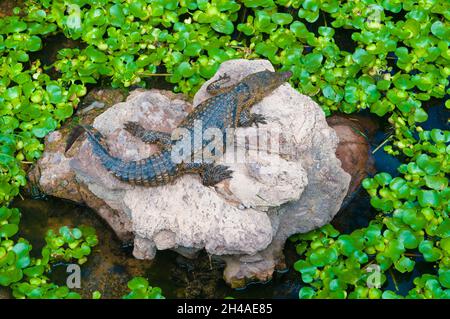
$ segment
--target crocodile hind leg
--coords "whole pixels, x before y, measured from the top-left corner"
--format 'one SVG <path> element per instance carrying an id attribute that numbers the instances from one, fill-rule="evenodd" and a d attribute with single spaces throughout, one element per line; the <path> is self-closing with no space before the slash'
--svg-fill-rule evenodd
<path id="1" fill-rule="evenodd" d="M 206 89 L 209 94 L 213 95 L 217 95 L 229 91 L 233 85 L 229 85 L 229 83 L 231 79 L 229 75 L 225 73 L 222 75 L 216 80 L 212 82 L 208 85 Z"/>
<path id="2" fill-rule="evenodd" d="M 143 142 L 151 144 L 158 144 L 161 148 L 165 148 L 169 147 L 172 143 L 171 134 L 163 132 L 152 130 L 145 130 L 141 125 L 136 122 L 126 122 L 124 125 L 125 130 L 126 130 L 134 136 L 140 138 Z"/>
<path id="3" fill-rule="evenodd" d="M 250 109 L 244 109 L 240 114 L 239 121 L 238 125 L 241 127 L 251 127 L 255 123 L 257 127 L 260 124 L 267 124 L 267 122 L 264 116 L 260 114 L 250 112 Z"/>
<path id="4" fill-rule="evenodd" d="M 212 186 L 224 180 L 232 177 L 232 172 L 228 166 L 223 165 L 207 164 L 190 163 L 185 165 L 185 171 L 191 173 L 199 173 L 202 179 L 203 185 L 208 186 Z"/>

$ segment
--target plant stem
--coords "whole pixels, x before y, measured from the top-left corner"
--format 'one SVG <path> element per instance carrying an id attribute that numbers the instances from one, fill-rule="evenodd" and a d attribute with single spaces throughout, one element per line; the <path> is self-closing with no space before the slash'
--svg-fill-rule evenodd
<path id="1" fill-rule="evenodd" d="M 393 281 L 396 291 L 399 291 L 399 288 L 395 277 L 393 272 L 391 268 L 389 268 L 389 271 L 391 276 L 393 280 Z"/>
<path id="2" fill-rule="evenodd" d="M 373 154 L 376 152 L 388 142 L 393 136 L 391 135 L 387 138 L 379 145 L 372 151 L 372 155 Z"/>
<path id="3" fill-rule="evenodd" d="M 149 77 L 154 76 L 169 76 L 173 74 L 169 73 L 147 73 L 143 72 L 141 73 L 137 73 L 141 76 Z"/>

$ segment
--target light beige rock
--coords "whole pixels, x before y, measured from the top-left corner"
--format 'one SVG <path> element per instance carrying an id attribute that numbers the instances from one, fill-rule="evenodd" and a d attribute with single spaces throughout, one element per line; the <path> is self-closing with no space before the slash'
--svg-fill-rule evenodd
<path id="1" fill-rule="evenodd" d="M 230 163 L 222 159 L 234 171 L 233 178 L 212 187 L 204 187 L 197 175 L 186 175 L 179 178 L 172 184 L 156 187 L 144 187 L 132 186 L 119 181 L 106 171 L 92 153 L 90 143 L 85 140 L 80 147 L 71 151 L 74 155 L 70 162 L 70 172 L 64 173 L 82 187 L 83 191 L 100 200 L 123 220 L 127 220 L 135 239 L 135 256 L 139 258 L 153 258 L 156 250 L 170 249 L 193 256 L 200 248 L 227 261 L 225 279 L 233 286 L 241 286 L 251 279 L 266 280 L 271 277 L 274 269 L 282 267 L 284 261 L 282 251 L 286 239 L 292 234 L 308 231 L 328 223 L 338 211 L 346 194 L 351 176 L 345 172 L 335 154 L 338 139 L 333 129 L 328 126 L 321 108 L 308 97 L 301 95 L 288 84 L 284 84 L 251 109 L 266 116 L 268 123 L 260 128 L 280 135 L 280 146 L 270 152 L 252 153 L 243 161 Z M 125 121 L 137 121 L 146 128 L 171 132 L 193 107 L 181 96 L 161 91 L 134 91 L 125 102 L 114 105 L 96 118 L 93 125 L 104 134 L 112 154 L 127 160 L 144 158 L 158 150 L 154 145 L 146 145 L 122 129 Z M 235 81 L 251 73 L 266 69 L 273 70 L 271 64 L 264 60 L 232 60 L 222 64 L 212 81 L 225 72 Z M 209 97 L 205 90 L 207 81 L 194 98 L 194 105 Z M 249 135 L 254 128 L 237 129 L 236 134 Z M 47 165 L 46 178 L 52 176 L 51 165 Z M 243 143 L 237 143 L 237 150 L 245 150 Z"/>
<path id="2" fill-rule="evenodd" d="M 341 164 L 335 155 L 338 142 L 338 138 L 334 130 L 328 126 L 322 109 L 310 98 L 299 93 L 286 83 L 251 109 L 254 112 L 262 114 L 268 119 L 266 126 L 277 125 L 277 129 L 282 133 L 281 153 L 282 157 L 295 163 L 300 163 L 306 172 L 307 183 L 298 200 L 292 200 L 270 210 L 268 214 L 271 220 L 274 236 L 270 245 L 264 250 L 259 252 L 254 260 L 249 263 L 247 255 L 226 257 L 227 267 L 224 274 L 225 280 L 235 286 L 241 286 L 249 279 L 268 280 L 277 266 L 282 267 L 284 260 L 282 249 L 287 238 L 296 233 L 304 233 L 328 223 L 338 211 L 347 192 L 351 177 L 341 168 Z M 248 61 L 244 60 L 232 60 L 222 64 L 215 76 L 205 83 L 194 98 L 194 105 L 209 97 L 205 89 L 208 84 L 222 74 L 227 73 L 234 80 L 238 80 L 249 74 L 266 69 L 273 70 L 271 64 L 265 60 Z"/>

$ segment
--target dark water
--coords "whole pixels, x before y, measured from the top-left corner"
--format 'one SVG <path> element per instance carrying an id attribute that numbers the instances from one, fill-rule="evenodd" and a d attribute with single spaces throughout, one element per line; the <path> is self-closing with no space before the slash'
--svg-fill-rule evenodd
<path id="1" fill-rule="evenodd" d="M 428 120 L 418 125 L 425 130 L 439 129 L 444 130 L 450 130 L 450 110 L 445 107 L 445 102 L 448 97 L 447 95 L 444 99 L 432 99 L 424 103 L 423 107 L 427 112 L 428 116 Z M 375 166 L 377 171 L 390 173 L 393 177 L 398 176 L 397 167 L 403 163 L 398 158 L 390 155 L 385 152 L 381 146 L 374 154 Z M 379 121 L 381 125 L 381 129 L 377 131 L 371 142 L 371 149 L 373 151 L 391 135 L 390 128 L 385 122 Z M 415 134 L 415 138 L 418 139 L 418 134 Z"/>

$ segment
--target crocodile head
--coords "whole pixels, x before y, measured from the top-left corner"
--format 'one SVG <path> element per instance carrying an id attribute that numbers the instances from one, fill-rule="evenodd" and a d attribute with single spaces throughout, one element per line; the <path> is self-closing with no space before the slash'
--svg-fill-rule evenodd
<path id="1" fill-rule="evenodd" d="M 265 97 L 269 95 L 277 88 L 288 80 L 292 76 L 292 72 L 289 71 L 285 72 L 274 72 L 267 70 L 251 74 L 244 78 L 241 82 L 246 88 L 246 94 L 248 95 L 248 99 L 246 99 L 245 104 L 249 106 L 261 100 Z"/>

